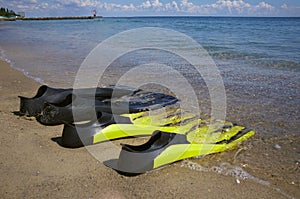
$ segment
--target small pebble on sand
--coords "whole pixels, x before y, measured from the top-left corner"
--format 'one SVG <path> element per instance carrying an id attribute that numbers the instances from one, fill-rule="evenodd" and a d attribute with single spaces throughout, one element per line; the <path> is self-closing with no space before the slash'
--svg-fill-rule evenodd
<path id="1" fill-rule="evenodd" d="M 281 149 L 281 146 L 278 144 L 277 144 L 273 146 L 275 147 L 273 148 L 277 149 Z"/>

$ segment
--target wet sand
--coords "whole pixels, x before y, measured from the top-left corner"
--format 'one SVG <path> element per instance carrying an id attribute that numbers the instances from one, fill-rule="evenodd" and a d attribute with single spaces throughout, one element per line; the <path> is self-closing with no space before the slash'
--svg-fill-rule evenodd
<path id="1" fill-rule="evenodd" d="M 0 123 L 1 127 L 0 134 L 0 166 L 1 170 L 0 179 L 0 192 L 1 198 L 300 198 L 300 159 L 299 136 L 293 135 L 284 135 L 280 137 L 264 138 L 259 133 L 237 149 L 232 151 L 208 156 L 197 159 L 191 159 L 179 162 L 155 171 L 134 177 L 125 177 L 106 167 L 91 156 L 85 148 L 75 149 L 68 149 L 60 146 L 52 139 L 61 136 L 62 126 L 54 127 L 45 127 L 31 119 L 17 116 L 13 113 L 19 109 L 19 102 L 18 95 L 33 96 L 40 85 L 22 74 L 22 73 L 11 68 L 6 62 L 0 61 L 1 72 L 0 77 Z"/>

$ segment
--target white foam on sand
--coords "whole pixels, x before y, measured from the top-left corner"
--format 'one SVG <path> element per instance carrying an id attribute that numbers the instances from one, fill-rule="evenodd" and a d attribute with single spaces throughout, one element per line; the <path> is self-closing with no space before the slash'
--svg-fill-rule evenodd
<path id="1" fill-rule="evenodd" d="M 188 168 L 192 170 L 203 172 L 214 172 L 222 175 L 231 176 L 235 178 L 237 183 L 238 183 L 239 185 L 242 180 L 250 180 L 261 185 L 263 185 L 271 188 L 287 198 L 291 199 L 295 198 L 283 192 L 278 188 L 276 187 L 272 187 L 272 185 L 270 182 L 263 180 L 251 175 L 242 168 L 238 166 L 232 165 L 230 163 L 224 162 L 222 163 L 218 166 L 214 166 L 210 168 L 206 167 L 205 167 L 190 160 L 184 160 L 176 164 L 180 166 L 181 167 Z"/>
<path id="2" fill-rule="evenodd" d="M 7 62 L 11 67 L 21 72 L 27 77 L 34 80 L 35 81 L 41 84 L 46 85 L 47 85 L 42 78 L 38 77 L 31 76 L 30 74 L 23 69 L 16 67 L 14 63 L 9 59 L 7 57 L 4 50 L 0 46 L 0 60 Z"/>

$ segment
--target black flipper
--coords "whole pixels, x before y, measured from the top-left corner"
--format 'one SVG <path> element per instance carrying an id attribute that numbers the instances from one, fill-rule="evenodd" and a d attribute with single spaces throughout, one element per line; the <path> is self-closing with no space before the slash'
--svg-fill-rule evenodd
<path id="1" fill-rule="evenodd" d="M 36 116 L 37 121 L 42 124 L 45 125 L 60 125 L 66 123 L 64 122 L 73 123 L 74 119 L 73 115 L 72 110 L 75 111 L 76 108 L 77 113 L 81 113 L 76 115 L 76 118 L 78 122 L 83 121 L 89 121 L 95 119 L 97 119 L 95 115 L 95 112 L 92 106 L 93 103 L 95 103 L 95 100 L 87 98 L 82 98 L 76 97 L 72 94 L 71 94 L 67 96 L 65 100 L 60 103 L 55 104 L 45 103 L 41 112 L 41 113 Z"/>
<path id="2" fill-rule="evenodd" d="M 31 116 L 35 116 L 40 113 L 41 113 L 43 106 L 45 102 L 52 103 L 59 103 L 65 100 L 66 96 L 72 93 L 72 89 L 58 89 L 49 87 L 45 85 L 42 85 L 38 90 L 35 96 L 31 98 L 23 97 L 24 96 L 19 96 L 20 100 L 20 112 L 18 112 L 22 115 Z"/>
<path id="3" fill-rule="evenodd" d="M 64 121 L 64 126 L 62 134 L 62 141 L 61 145 L 65 147 L 71 148 L 75 148 L 82 147 L 88 145 L 92 145 L 93 143 L 93 136 L 99 132 L 102 129 L 111 124 L 114 124 L 115 122 L 112 114 L 104 113 L 99 113 L 98 118 L 98 119 L 90 121 L 90 122 L 82 124 L 72 124 L 65 122 Z"/>
<path id="4" fill-rule="evenodd" d="M 154 159 L 162 152 L 167 148 L 172 145 L 177 144 L 190 144 L 187 140 L 185 135 L 171 133 L 167 133 L 159 131 L 155 131 L 147 143 L 138 146 L 126 145 L 122 145 L 122 149 L 118 159 L 114 159 L 110 160 L 104 162 L 105 165 L 117 171 L 122 174 L 127 175 L 135 175 L 139 174 L 144 173 L 153 169 L 154 165 Z"/>
<path id="5" fill-rule="evenodd" d="M 85 98 L 77 97 L 72 94 L 66 97 L 65 101 L 55 104 L 46 103 L 43 108 L 42 113 L 36 116 L 38 122 L 44 125 L 58 125 L 63 124 L 63 121 L 69 123 L 84 121 L 89 121 L 95 119 L 95 113 L 104 112 L 114 114 L 118 114 L 135 113 L 143 111 L 152 110 L 160 108 L 177 103 L 178 99 L 172 96 L 160 93 L 156 93 L 143 91 L 139 91 L 131 95 L 124 96 L 120 98 L 112 99 L 100 100 L 96 100 Z M 74 112 L 77 115 L 74 118 Z M 92 105 L 95 104 L 95 107 Z"/>
<path id="6" fill-rule="evenodd" d="M 19 96 L 20 100 L 20 114 L 28 116 L 36 116 L 41 113 L 45 103 L 54 104 L 59 104 L 66 100 L 66 97 L 74 93 L 82 98 L 96 99 L 99 100 L 109 99 L 113 97 L 117 98 L 126 95 L 130 95 L 140 90 L 138 90 L 126 87 L 116 87 L 114 86 L 102 88 L 90 88 L 78 89 L 74 90 L 70 88 L 69 89 L 53 88 L 43 85 L 38 89 L 37 93 L 34 97 L 30 98 Z"/>
<path id="7" fill-rule="evenodd" d="M 236 126 L 231 128 L 232 131 L 222 131 L 221 134 L 208 142 L 195 142 L 195 140 L 188 138 L 186 134 L 178 134 L 162 132 L 159 131 L 152 135 L 149 141 L 144 144 L 139 146 L 123 145 L 123 146 L 118 159 L 109 160 L 103 163 L 107 166 L 125 175 L 134 175 L 143 173 L 175 162 L 183 159 L 217 153 L 223 152 L 227 150 L 232 150 L 245 140 L 253 136 L 256 132 L 249 130 L 245 130 L 240 126 Z M 206 136 L 212 136 L 212 133 L 207 133 Z M 203 135 L 204 132 L 195 132 Z"/>

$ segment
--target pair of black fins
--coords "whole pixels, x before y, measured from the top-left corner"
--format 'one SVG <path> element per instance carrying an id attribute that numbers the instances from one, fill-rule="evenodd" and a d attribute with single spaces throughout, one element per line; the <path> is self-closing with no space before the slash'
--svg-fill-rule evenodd
<path id="1" fill-rule="evenodd" d="M 181 113 L 176 104 L 179 100 L 172 96 L 164 94 L 134 89 L 126 87 L 117 87 L 113 86 L 104 88 L 91 88 L 74 90 L 72 89 L 61 89 L 51 88 L 45 85 L 40 87 L 36 95 L 32 98 L 20 97 L 20 114 L 36 117 L 39 122 L 45 125 L 55 125 L 64 124 L 61 144 L 66 147 L 74 148 L 120 138 L 136 136 L 151 136 L 148 142 L 140 146 L 122 145 L 122 149 L 120 154 L 119 159 L 106 161 L 105 165 L 121 173 L 128 175 L 133 175 L 143 173 L 180 160 L 191 157 L 200 156 L 232 149 L 242 142 L 255 134 L 255 132 L 229 122 L 225 122 L 210 120 L 202 120 L 195 116 L 187 113 Z M 83 124 L 75 124 L 82 121 L 90 121 Z M 74 117 L 72 111 L 79 113 Z M 161 113 L 161 108 L 164 108 Z"/>
<path id="2" fill-rule="evenodd" d="M 19 96 L 20 100 L 20 114 L 32 117 L 36 117 L 39 122 L 44 125 L 58 125 L 63 124 L 66 122 L 70 123 L 91 120 L 93 115 L 92 113 L 101 113 L 103 112 L 112 114 L 139 113 L 137 112 L 147 111 L 151 109 L 159 108 L 174 104 L 178 102 L 178 99 L 172 96 L 161 93 L 156 93 L 139 89 L 135 89 L 127 87 L 114 86 L 99 88 L 70 89 L 53 88 L 43 85 L 38 89 L 37 93 L 34 97 L 30 98 Z M 72 112 L 79 113 L 76 117 L 76 122 Z"/>

